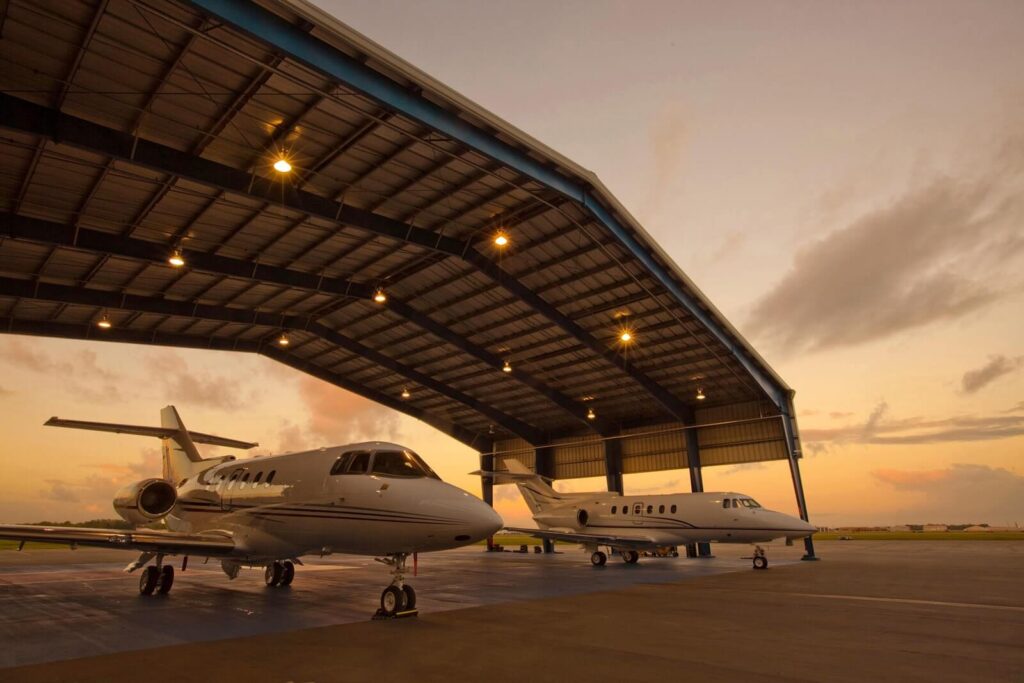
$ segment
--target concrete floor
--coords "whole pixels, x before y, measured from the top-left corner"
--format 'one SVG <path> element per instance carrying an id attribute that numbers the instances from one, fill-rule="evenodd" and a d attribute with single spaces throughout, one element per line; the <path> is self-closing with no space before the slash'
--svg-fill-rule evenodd
<path id="1" fill-rule="evenodd" d="M 230 582 L 213 567 L 194 567 L 179 578 L 169 598 L 142 598 L 134 594 L 135 579 L 117 573 L 125 556 L 107 551 L 39 550 L 21 554 L 0 552 L 0 667 L 3 681 L 112 680 L 140 670 L 146 680 L 324 681 L 408 677 L 412 680 L 621 680 L 625 676 L 713 677 L 717 681 L 765 677 L 775 680 L 1024 680 L 1024 583 L 1020 578 L 1024 544 L 1013 542 L 821 542 L 822 563 L 799 563 L 799 547 L 772 547 L 768 572 L 750 571 L 746 547 L 716 546 L 713 560 L 646 560 L 634 568 L 612 560 L 606 568 L 593 570 L 582 552 L 548 556 L 482 553 L 477 547 L 423 557 L 416 585 L 422 614 L 414 620 L 367 622 L 386 579 L 386 569 L 363 557 L 325 558 L 300 569 L 291 590 L 266 590 L 255 571 Z"/>

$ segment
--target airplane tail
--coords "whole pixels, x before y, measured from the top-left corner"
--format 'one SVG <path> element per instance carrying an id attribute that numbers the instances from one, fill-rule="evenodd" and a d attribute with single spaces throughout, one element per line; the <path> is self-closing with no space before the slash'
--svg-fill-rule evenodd
<path id="1" fill-rule="evenodd" d="M 154 437 L 161 438 L 163 469 L 163 478 L 173 483 L 194 475 L 226 460 L 233 460 L 234 456 L 223 456 L 203 459 L 194 444 L 199 443 L 223 446 L 233 448 L 250 449 L 256 447 L 258 443 L 236 440 L 187 430 L 174 406 L 168 405 L 161 410 L 161 427 L 151 427 L 110 423 L 91 422 L 62 419 L 55 417 L 50 418 L 44 425 Z"/>
<path id="2" fill-rule="evenodd" d="M 498 474 L 495 483 L 503 483 L 514 482 L 532 512 L 536 513 L 542 511 L 547 507 L 564 502 L 566 496 L 554 490 L 545 478 L 533 472 L 519 461 L 512 458 L 505 458 L 504 463 L 509 472 Z"/>

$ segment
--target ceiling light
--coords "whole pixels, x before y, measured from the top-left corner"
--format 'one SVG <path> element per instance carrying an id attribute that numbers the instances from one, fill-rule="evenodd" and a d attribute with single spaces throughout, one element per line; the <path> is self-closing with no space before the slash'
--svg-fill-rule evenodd
<path id="1" fill-rule="evenodd" d="M 506 373 L 510 373 L 512 372 L 512 368 L 510 362 L 511 361 L 505 360 L 502 369 L 502 371 Z"/>
<path id="2" fill-rule="evenodd" d="M 168 263 L 174 267 L 181 267 L 185 265 L 185 261 L 183 257 L 182 253 L 180 249 L 174 249 L 168 259 Z"/>
<path id="3" fill-rule="evenodd" d="M 589 408 L 586 416 L 588 420 L 593 420 L 597 417 L 593 409 L 591 408 L 590 410 Z"/>
<path id="4" fill-rule="evenodd" d="M 505 247 L 509 243 L 509 239 L 504 231 L 499 231 L 495 237 L 494 242 L 498 247 Z"/>
<path id="5" fill-rule="evenodd" d="M 288 160 L 283 157 L 281 157 L 275 161 L 273 165 L 273 168 L 280 173 L 288 173 L 292 170 L 292 166 Z"/>
<path id="6" fill-rule="evenodd" d="M 696 399 L 699 400 L 705 400 L 706 397 L 702 388 L 698 388 L 697 390 Z"/>
<path id="7" fill-rule="evenodd" d="M 401 398 L 406 399 L 410 398 L 411 394 L 408 389 L 409 388 L 403 387 L 401 394 Z"/>
<path id="8" fill-rule="evenodd" d="M 378 287 L 375 292 L 373 298 L 374 301 L 381 304 L 385 303 L 387 301 L 387 297 L 382 287 Z"/>
<path id="9" fill-rule="evenodd" d="M 632 341 L 633 337 L 632 333 L 627 330 L 623 330 L 619 337 L 620 341 L 624 343 L 628 343 Z"/>
<path id="10" fill-rule="evenodd" d="M 280 337 L 278 338 L 277 342 L 280 346 L 285 347 L 289 345 L 290 341 L 286 333 L 282 333 Z"/>
<path id="11" fill-rule="evenodd" d="M 108 316 L 105 313 L 97 323 L 97 326 L 103 329 L 109 329 L 112 327 L 112 323 Z"/>

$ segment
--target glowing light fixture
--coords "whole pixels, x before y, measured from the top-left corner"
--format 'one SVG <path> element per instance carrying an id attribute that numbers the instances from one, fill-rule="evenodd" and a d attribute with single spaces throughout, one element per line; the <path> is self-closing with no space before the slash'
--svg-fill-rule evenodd
<path id="1" fill-rule="evenodd" d="M 185 265 L 185 261 L 183 257 L 182 253 L 180 249 L 174 249 L 168 259 L 168 263 L 172 266 L 177 268 Z"/>
<path id="2" fill-rule="evenodd" d="M 287 347 L 290 343 L 290 339 L 286 333 L 282 333 L 276 342 L 280 345 L 278 346 Z"/>
<path id="3" fill-rule="evenodd" d="M 101 318 L 97 323 L 97 326 L 103 329 L 109 329 L 112 327 L 112 323 L 108 315 L 104 314 Z"/>
<path id="4" fill-rule="evenodd" d="M 503 231 L 499 231 L 495 237 L 494 242 L 498 247 L 504 247 L 508 245 L 509 241 L 507 234 Z"/>
<path id="5" fill-rule="evenodd" d="M 706 397 L 702 388 L 698 388 L 697 390 L 696 399 L 699 400 L 705 400 Z"/>
<path id="6" fill-rule="evenodd" d="M 408 389 L 407 387 L 403 387 L 401 394 L 402 399 L 406 399 L 410 398 L 411 394 Z"/>
<path id="7" fill-rule="evenodd" d="M 630 343 L 633 339 L 633 334 L 628 330 L 623 330 L 619 337 L 620 341 L 624 343 Z"/>
<path id="8" fill-rule="evenodd" d="M 373 298 L 374 301 L 381 304 L 385 303 L 387 301 L 387 297 L 382 287 L 378 287 L 375 292 Z"/>
<path id="9" fill-rule="evenodd" d="M 279 157 L 273 164 L 273 168 L 280 173 L 288 173 L 292 170 L 292 166 L 288 160 L 283 157 Z"/>
<path id="10" fill-rule="evenodd" d="M 502 371 L 506 373 L 510 373 L 512 372 L 512 368 L 510 362 L 511 361 L 505 360 L 502 369 Z"/>
<path id="11" fill-rule="evenodd" d="M 589 408 L 586 416 L 588 420 L 593 420 L 597 417 L 593 409 L 591 408 L 590 410 Z"/>

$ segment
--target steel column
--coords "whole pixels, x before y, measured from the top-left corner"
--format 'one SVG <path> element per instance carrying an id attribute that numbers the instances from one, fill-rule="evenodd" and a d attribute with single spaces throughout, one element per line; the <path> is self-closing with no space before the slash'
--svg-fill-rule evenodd
<path id="1" fill-rule="evenodd" d="M 690 425 L 684 431 L 688 469 L 690 478 L 691 492 L 700 493 L 704 491 L 702 475 L 702 468 L 698 435 L 696 427 Z M 711 557 L 710 543 L 703 542 L 695 544 L 696 546 L 694 555 L 700 557 Z M 687 555 L 691 557 L 691 548 L 687 547 Z"/>
<path id="2" fill-rule="evenodd" d="M 624 493 L 622 463 L 622 444 L 620 438 L 609 438 L 604 441 L 604 452 L 607 488 L 609 492 L 618 492 L 620 495 Z"/>
<path id="3" fill-rule="evenodd" d="M 481 475 L 482 500 L 493 508 L 493 489 L 494 485 L 493 478 L 487 475 Z M 480 452 L 480 470 L 483 472 L 490 472 L 494 471 L 494 467 L 495 457 L 493 451 L 488 453 Z M 488 550 L 493 550 L 493 536 L 489 536 L 487 540 L 487 546 Z"/>
<path id="4" fill-rule="evenodd" d="M 534 449 L 535 455 L 535 472 L 544 477 L 553 478 L 554 474 L 554 449 L 549 446 Z M 554 553 L 554 542 L 549 539 L 543 539 L 543 553 Z"/>
<path id="5" fill-rule="evenodd" d="M 788 460 L 800 518 L 809 523 L 809 518 L 799 465 L 799 460 L 802 456 L 797 441 L 795 417 L 795 412 L 791 396 L 783 408 L 781 416 L 787 448 Z M 805 555 L 801 558 L 805 560 L 818 560 L 814 549 L 812 536 L 808 536 L 804 539 Z"/>

